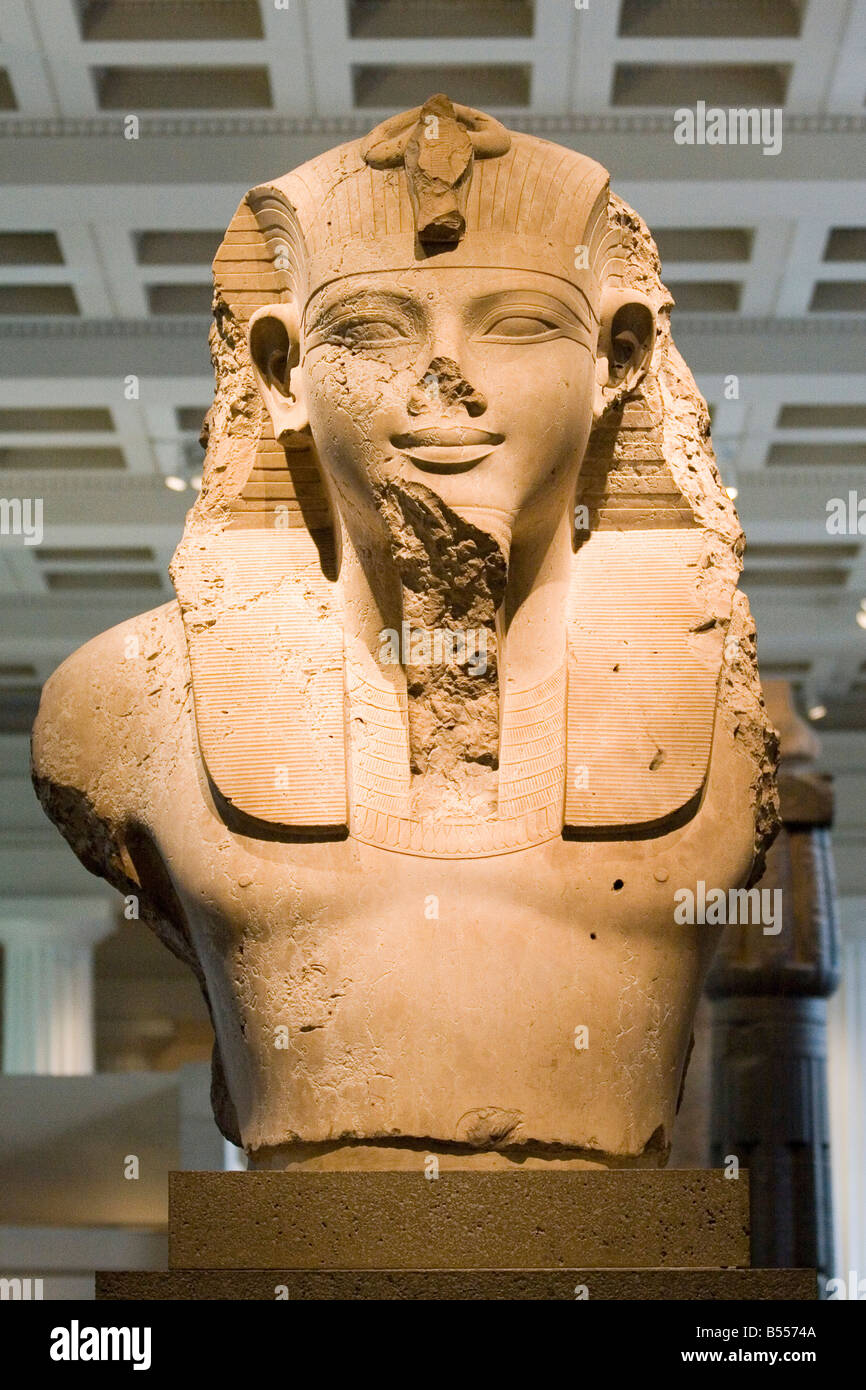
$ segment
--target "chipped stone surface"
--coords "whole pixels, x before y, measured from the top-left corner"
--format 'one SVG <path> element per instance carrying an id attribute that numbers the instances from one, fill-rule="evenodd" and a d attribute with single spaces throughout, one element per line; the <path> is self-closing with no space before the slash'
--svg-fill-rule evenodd
<path id="1" fill-rule="evenodd" d="M 214 261 L 214 402 L 208 414 L 204 484 L 171 568 L 179 600 L 100 636 L 67 661 L 46 684 L 32 748 L 36 793 L 85 865 L 140 902 L 141 915 L 197 974 L 215 1023 L 214 1106 L 221 1128 L 261 1166 L 415 1166 L 431 1151 L 473 1167 L 662 1165 L 667 1153 L 697 999 L 720 929 L 674 925 L 674 893 L 699 879 L 727 890 L 756 880 L 777 824 L 775 737 L 762 702 L 749 604 L 737 590 L 743 535 L 713 461 L 706 407 L 670 336 L 670 307 L 650 233 L 591 159 L 504 128 L 481 112 L 440 108 L 408 113 L 246 196 Z M 426 150 L 418 120 L 439 113 L 449 147 Z M 420 237 L 430 210 L 450 237 Z M 484 634 L 485 662 L 472 661 L 468 634 Z M 384 633 L 411 643 L 390 657 Z"/>
<path id="2" fill-rule="evenodd" d="M 403 621 L 409 625 L 410 648 L 405 657 L 408 724 L 413 808 L 419 817 L 495 816 L 498 785 L 500 708 L 496 616 L 504 598 L 508 562 L 494 539 L 448 509 L 431 489 L 409 482 L 387 484 L 379 503 L 388 528 L 394 560 L 401 581 Z M 459 642 L 437 652 L 433 643 L 435 633 L 457 637 Z M 432 660 L 416 661 L 412 641 L 423 657 L 428 651 Z"/>

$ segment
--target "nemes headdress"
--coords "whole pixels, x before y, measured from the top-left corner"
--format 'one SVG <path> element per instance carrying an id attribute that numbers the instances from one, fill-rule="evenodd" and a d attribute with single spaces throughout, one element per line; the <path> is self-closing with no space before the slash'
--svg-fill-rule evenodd
<path id="1" fill-rule="evenodd" d="M 246 194 L 215 259 L 213 355 L 218 387 L 208 421 L 203 493 L 191 513 L 172 568 L 188 639 L 200 750 L 218 805 L 246 831 L 280 837 L 345 835 L 415 854 L 496 854 L 562 835 L 617 838 L 660 834 L 690 818 L 704 791 L 714 730 L 721 709 L 737 708 L 738 737 L 753 763 L 758 811 L 756 866 L 774 823 L 770 736 L 757 681 L 753 630 L 746 600 L 736 591 L 743 535 L 713 463 L 706 408 L 670 337 L 669 308 L 654 244 L 642 220 L 609 191 L 607 171 L 588 156 L 506 128 L 493 118 L 440 96 Z M 598 322 L 605 289 L 636 289 L 657 311 L 657 337 L 652 364 L 636 394 L 616 401 L 594 430 L 579 474 L 565 669 L 544 691 L 520 693 L 503 709 L 499 817 L 486 828 L 414 826 L 406 809 L 405 681 L 364 695 L 366 727 L 379 723 L 393 766 L 386 778 L 353 760 L 345 711 L 358 696 L 347 674 L 340 601 L 335 511 L 311 436 L 276 442 L 256 387 L 247 344 L 247 320 L 262 305 L 293 301 L 302 317 L 313 294 L 344 278 L 376 271 L 404 272 L 421 264 L 542 271 L 577 287 Z M 526 766 L 526 739 L 543 749 L 529 779 L 509 778 L 508 767 Z"/>
<path id="2" fill-rule="evenodd" d="M 435 95 L 424 106 L 382 123 L 365 139 L 329 151 L 281 179 L 253 190 L 246 200 L 285 275 L 284 286 L 303 307 L 316 292 L 334 280 L 357 273 L 408 268 L 430 260 L 456 266 L 495 266 L 548 272 L 582 289 L 597 316 L 599 283 L 620 271 L 622 233 L 608 225 L 608 172 L 590 158 L 530 136 L 509 132 L 491 117 Z"/>

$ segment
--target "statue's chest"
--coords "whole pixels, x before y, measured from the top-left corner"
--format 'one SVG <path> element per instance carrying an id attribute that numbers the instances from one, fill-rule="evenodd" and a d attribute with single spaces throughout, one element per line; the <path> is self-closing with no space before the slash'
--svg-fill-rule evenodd
<path id="1" fill-rule="evenodd" d="M 479 927 L 518 911 L 528 921 L 557 913 L 572 921 L 588 891 L 579 892 L 584 847 L 557 842 L 511 853 L 491 854 L 461 860 L 380 848 L 354 839 L 281 842 L 249 838 L 205 818 L 197 835 L 190 825 L 163 824 L 158 836 L 162 859 L 171 866 L 174 883 L 191 926 L 207 938 L 255 943 L 284 939 L 304 940 L 368 925 L 372 933 L 385 925 L 397 932 L 432 931 L 444 920 Z M 589 859 L 597 858 L 590 846 Z"/>
<path id="2" fill-rule="evenodd" d="M 741 881 L 743 868 L 727 861 L 742 858 L 745 845 L 733 847 L 721 835 L 719 808 L 706 807 L 689 826 L 649 842 L 568 841 L 560 837 L 529 848 L 459 859 L 384 849 L 349 837 L 315 842 L 266 840 L 236 833 L 209 813 L 182 822 L 168 814 L 156 832 L 161 855 L 170 870 L 187 918 L 200 946 L 209 942 L 230 953 L 242 941 L 253 954 L 281 942 L 312 950 L 333 939 L 428 936 L 432 944 L 441 930 L 497 934 L 507 922 L 532 934 L 540 929 L 583 933 L 593 941 L 612 929 L 627 936 L 668 935 L 673 928 L 674 892 L 694 881 L 696 850 L 707 882 Z"/>

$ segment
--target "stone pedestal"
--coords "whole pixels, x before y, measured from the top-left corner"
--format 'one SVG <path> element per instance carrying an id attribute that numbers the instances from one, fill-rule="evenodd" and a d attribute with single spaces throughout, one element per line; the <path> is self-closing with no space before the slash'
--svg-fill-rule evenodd
<path id="1" fill-rule="evenodd" d="M 31 898 L 6 900 L 0 914 L 0 939 L 4 947 L 3 1018 L 3 1070 L 8 1074 L 81 1075 L 94 1071 L 93 1007 L 93 949 L 113 928 L 112 904 L 102 898 Z"/>
<path id="2" fill-rule="evenodd" d="M 672 1170 L 448 1172 L 428 1181 L 420 1164 L 417 1172 L 174 1173 L 170 1177 L 169 1272 L 97 1274 L 98 1299 L 204 1300 L 347 1299 L 807 1299 L 817 1296 L 812 1270 L 764 1271 L 749 1268 L 748 1176 L 729 1182 L 720 1172 Z"/>

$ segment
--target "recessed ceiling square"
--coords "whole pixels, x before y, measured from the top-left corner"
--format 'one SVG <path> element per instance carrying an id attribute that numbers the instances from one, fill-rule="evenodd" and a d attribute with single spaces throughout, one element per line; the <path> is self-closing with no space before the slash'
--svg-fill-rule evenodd
<path id="1" fill-rule="evenodd" d="M 497 107 L 524 107 L 530 104 L 531 68 L 528 64 L 500 64 L 466 65 L 366 64 L 353 65 L 352 72 L 355 105 L 362 108 L 414 107 L 434 92 L 445 92 L 453 101 L 482 108 Z"/>
<path id="2" fill-rule="evenodd" d="M 111 67 L 94 70 L 100 109 L 125 111 L 180 110 L 271 109 L 271 96 L 268 69 L 264 67 Z"/>

